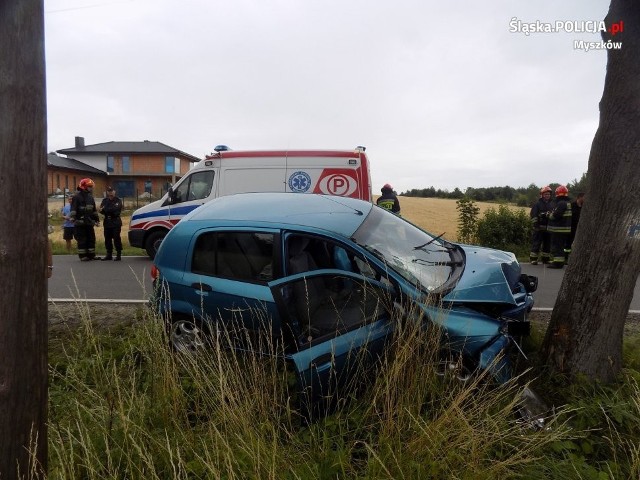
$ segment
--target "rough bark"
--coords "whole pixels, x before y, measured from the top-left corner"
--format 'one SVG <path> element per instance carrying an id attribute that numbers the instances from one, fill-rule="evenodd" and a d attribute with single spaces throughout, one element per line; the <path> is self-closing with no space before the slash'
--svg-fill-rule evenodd
<path id="1" fill-rule="evenodd" d="M 45 66 L 43 0 L 1 0 L 0 5 L 0 179 L 2 202 L 0 210 L 0 310 L 0 477 L 4 480 L 42 477 L 47 465 L 47 276 L 46 132 Z"/>
<path id="2" fill-rule="evenodd" d="M 589 183 L 569 265 L 560 289 L 543 345 L 543 352 L 551 366 L 573 379 L 580 373 L 591 379 L 610 383 L 620 371 L 622 364 L 622 348 L 624 324 L 640 269 L 640 3 L 634 0 L 612 0 L 605 22 L 607 26 L 622 21 L 624 30 L 613 36 L 608 32 L 602 34 L 603 41 L 622 42 L 622 49 L 609 49 L 603 96 L 601 100 L 599 125 L 590 152 L 588 171 Z"/>

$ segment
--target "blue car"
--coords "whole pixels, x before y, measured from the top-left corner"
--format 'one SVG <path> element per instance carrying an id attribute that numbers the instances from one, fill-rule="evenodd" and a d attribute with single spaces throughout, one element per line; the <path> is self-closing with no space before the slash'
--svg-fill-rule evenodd
<path id="1" fill-rule="evenodd" d="M 447 351 L 470 371 L 485 370 L 500 384 L 513 376 L 508 353 L 517 338 L 529 333 L 527 314 L 532 308 L 537 279 L 523 274 L 513 253 L 449 242 L 429 233 L 398 216 L 365 201 L 342 197 L 285 193 L 253 193 L 220 197 L 187 214 L 165 237 L 154 260 L 155 305 L 169 321 L 170 341 L 177 351 L 200 348 L 206 336 L 221 328 L 239 324 L 246 338 L 270 337 L 283 346 L 283 355 L 295 371 L 300 387 L 316 399 L 323 398 L 333 379 L 348 379 L 353 357 L 376 359 L 392 336 L 398 318 L 409 315 L 424 322 L 441 326 Z M 246 342 L 238 342 L 238 348 L 247 348 Z"/>

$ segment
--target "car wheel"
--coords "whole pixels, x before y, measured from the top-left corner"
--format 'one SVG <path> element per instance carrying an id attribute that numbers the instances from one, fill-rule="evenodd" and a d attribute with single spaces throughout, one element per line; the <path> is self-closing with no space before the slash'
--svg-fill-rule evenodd
<path id="1" fill-rule="evenodd" d="M 154 259 L 159 247 L 162 241 L 166 235 L 166 231 L 155 231 L 150 233 L 146 240 L 145 245 L 145 249 L 148 255 L 152 259 Z"/>
<path id="2" fill-rule="evenodd" d="M 453 378 L 462 383 L 466 383 L 473 379 L 474 374 L 473 370 L 467 366 L 467 362 L 461 361 L 458 359 L 442 359 L 436 367 L 436 375 L 444 379 Z"/>
<path id="3" fill-rule="evenodd" d="M 169 336 L 171 347 L 178 352 L 192 353 L 200 350 L 204 347 L 205 343 L 204 337 L 205 333 L 203 329 L 194 319 L 181 318 L 173 321 L 170 327 Z"/>

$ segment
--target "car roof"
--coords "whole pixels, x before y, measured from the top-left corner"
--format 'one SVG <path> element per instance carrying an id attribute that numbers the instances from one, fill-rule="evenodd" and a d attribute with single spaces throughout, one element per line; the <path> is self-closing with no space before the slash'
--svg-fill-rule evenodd
<path id="1" fill-rule="evenodd" d="M 240 225 L 273 226 L 287 226 L 308 227 L 326 230 L 350 237 L 361 224 L 374 206 L 369 202 L 346 197 L 295 193 L 245 193 L 220 197 L 205 204 L 184 217 L 179 224 L 191 222 L 204 222 L 211 224 L 228 225 L 232 223 Z"/>

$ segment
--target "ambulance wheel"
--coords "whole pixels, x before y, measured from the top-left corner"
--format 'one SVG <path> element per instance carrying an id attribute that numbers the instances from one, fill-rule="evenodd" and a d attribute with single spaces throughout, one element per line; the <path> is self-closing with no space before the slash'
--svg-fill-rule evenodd
<path id="1" fill-rule="evenodd" d="M 145 245 L 145 249 L 149 257 L 153 260 L 163 239 L 166 235 L 166 231 L 157 231 L 150 233 L 146 240 Z"/>

